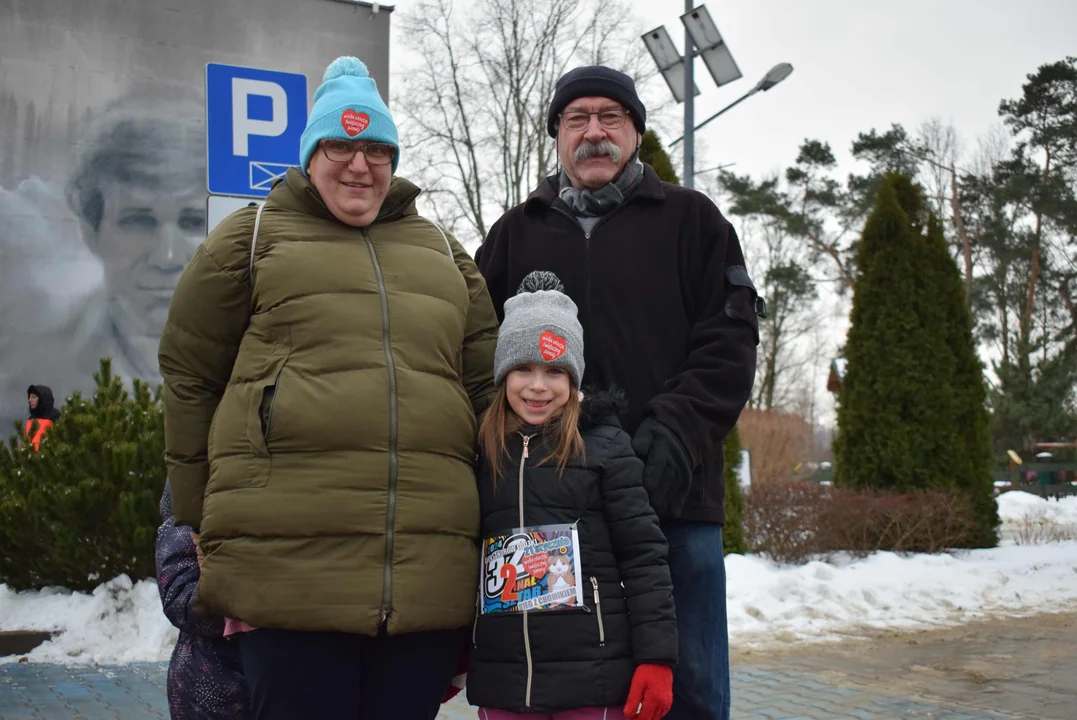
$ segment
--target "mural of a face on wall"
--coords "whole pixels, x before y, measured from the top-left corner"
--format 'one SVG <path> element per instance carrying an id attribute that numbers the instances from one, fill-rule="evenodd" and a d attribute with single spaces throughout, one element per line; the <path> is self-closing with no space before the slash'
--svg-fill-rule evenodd
<path id="1" fill-rule="evenodd" d="M 169 302 L 180 275 L 206 234 L 205 175 L 205 131 L 199 107 L 152 96 L 128 97 L 105 111 L 91 128 L 66 191 L 69 204 L 79 219 L 85 244 L 101 262 L 108 313 L 108 328 L 133 373 L 141 377 L 157 378 L 156 349 L 167 315 Z"/>
<path id="2" fill-rule="evenodd" d="M 32 176 L 11 190 L 0 190 L 0 438 L 25 411 L 25 388 L 28 383 L 46 383 L 57 390 L 57 403 L 74 390 L 90 391 L 100 358 L 112 357 L 114 372 L 127 379 L 159 380 L 157 350 L 172 294 L 181 273 L 205 237 L 206 220 L 204 107 L 199 103 L 152 91 L 132 92 L 91 115 L 70 154 L 71 164 L 67 179 L 61 184 Z"/>

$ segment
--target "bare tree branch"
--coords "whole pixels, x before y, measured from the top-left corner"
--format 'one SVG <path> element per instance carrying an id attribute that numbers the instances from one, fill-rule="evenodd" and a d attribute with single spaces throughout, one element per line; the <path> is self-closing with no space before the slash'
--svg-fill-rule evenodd
<path id="1" fill-rule="evenodd" d="M 479 0 L 464 13 L 454 13 L 451 0 L 424 0 L 401 20 L 405 39 L 423 59 L 404 74 L 401 108 L 406 119 L 410 162 L 417 162 L 420 182 L 443 190 L 427 198 L 436 206 L 435 216 L 456 219 L 465 242 L 483 239 L 497 215 L 522 202 L 537 183 L 556 169 L 555 145 L 546 130 L 546 110 L 558 78 L 571 66 L 602 62 L 638 76 L 644 67 L 637 29 L 624 19 L 632 16 L 623 0 Z M 456 208 L 441 208 L 447 202 Z"/>

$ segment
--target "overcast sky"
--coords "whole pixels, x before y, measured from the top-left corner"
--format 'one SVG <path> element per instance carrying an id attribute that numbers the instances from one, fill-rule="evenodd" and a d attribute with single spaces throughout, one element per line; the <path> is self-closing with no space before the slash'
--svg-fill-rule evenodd
<path id="1" fill-rule="evenodd" d="M 848 159 L 848 147 L 858 132 L 899 122 L 911 130 L 933 115 L 953 122 L 969 147 L 996 122 L 999 99 L 1018 97 L 1024 77 L 1041 65 L 1077 53 L 1077 0 L 748 0 L 710 0 L 706 5 L 745 76 L 717 90 L 700 60 L 696 65 L 697 86 L 696 118 L 703 119 L 746 92 L 774 63 L 791 62 L 796 70 L 784 83 L 741 104 L 700 132 L 704 155 L 696 169 L 734 161 L 736 172 L 764 173 L 779 170 L 791 163 L 803 138 L 811 137 L 829 141 L 840 159 Z M 635 17 L 626 19 L 645 31 L 664 24 L 682 49 L 684 4 L 678 0 L 640 0 L 633 3 Z M 660 118 L 668 141 L 680 133 L 679 105 Z M 392 66 L 399 67 L 404 48 L 395 37 Z M 660 98 L 669 96 L 661 79 L 651 92 Z M 398 0 L 397 13 L 415 6 L 415 0 Z M 472 0 L 457 0 L 458 5 L 468 5 Z"/>

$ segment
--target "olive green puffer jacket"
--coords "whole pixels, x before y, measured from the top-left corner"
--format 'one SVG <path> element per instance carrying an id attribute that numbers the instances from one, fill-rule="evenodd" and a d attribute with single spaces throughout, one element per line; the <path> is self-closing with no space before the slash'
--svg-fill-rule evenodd
<path id="1" fill-rule="evenodd" d="M 158 356 L 164 381 L 166 452 L 176 523 L 198 527 L 205 558 L 197 596 L 200 609 L 263 627 L 376 634 L 383 623 L 391 634 L 464 627 L 472 621 L 477 578 L 478 499 L 474 471 L 476 416 L 490 400 L 497 321 L 484 281 L 462 246 L 414 210 L 419 189 L 404 179 L 394 179 L 376 221 L 362 230 L 336 221 L 304 174 L 293 168 L 271 191 L 261 217 L 251 276 L 251 241 L 256 215 L 254 208 L 235 212 L 213 231 L 184 272 L 173 297 Z"/>

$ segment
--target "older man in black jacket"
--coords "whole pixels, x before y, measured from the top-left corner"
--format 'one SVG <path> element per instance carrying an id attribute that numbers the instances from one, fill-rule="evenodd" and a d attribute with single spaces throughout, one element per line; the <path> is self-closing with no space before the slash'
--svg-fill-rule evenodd
<path id="1" fill-rule="evenodd" d="M 661 181 L 637 156 L 647 114 L 629 76 L 604 66 L 574 68 L 559 80 L 548 113 L 548 131 L 556 140 L 562 172 L 545 179 L 524 203 L 511 209 L 494 225 L 476 257 L 500 317 L 505 301 L 532 270 L 555 271 L 576 303 L 585 335 L 586 385 L 623 388 L 629 401 L 621 423 L 633 437 L 633 448 L 646 461 L 645 482 L 668 539 L 680 640 L 680 661 L 674 685 L 674 706 L 667 719 L 729 719 L 728 643 L 721 525 L 724 521 L 722 439 L 735 424 L 754 383 L 761 302 L 750 279 L 736 232 L 706 195 Z"/>

